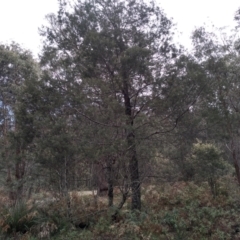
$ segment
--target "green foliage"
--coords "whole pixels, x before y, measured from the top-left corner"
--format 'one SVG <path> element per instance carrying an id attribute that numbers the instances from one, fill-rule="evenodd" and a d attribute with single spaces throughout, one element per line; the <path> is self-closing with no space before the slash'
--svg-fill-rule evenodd
<path id="1" fill-rule="evenodd" d="M 132 189 L 132 209 L 141 209 L 140 188 L 140 171 L 146 169 L 147 162 L 143 160 L 149 157 L 149 153 L 154 151 L 155 145 L 149 142 L 147 148 L 151 147 L 152 151 L 145 150 L 145 140 L 167 129 L 172 129 L 177 118 L 187 112 L 189 105 L 195 98 L 199 89 L 197 85 L 200 81 L 193 72 L 186 74 L 185 68 L 192 69 L 199 65 L 189 56 L 176 57 L 182 53 L 172 42 L 172 22 L 154 2 L 137 0 L 133 1 L 87 1 L 77 1 L 73 8 L 65 2 L 60 2 L 58 14 L 48 15 L 49 25 L 42 29 L 42 35 L 46 38 L 41 58 L 41 64 L 44 70 L 44 83 L 54 91 L 56 97 L 49 114 L 42 114 L 46 120 L 50 114 L 49 122 L 54 126 L 41 138 L 46 140 L 47 147 L 41 153 L 46 154 L 46 149 L 50 153 L 45 161 L 55 170 L 56 165 L 60 166 L 58 172 L 64 172 L 65 165 L 69 166 L 77 159 L 86 159 L 92 162 L 101 160 L 106 165 L 106 158 L 113 158 L 123 179 L 119 182 L 126 182 Z M 65 130 L 56 131 L 54 140 L 52 131 L 61 117 Z M 66 132 L 68 137 L 72 131 L 73 135 L 66 141 L 59 142 Z M 73 119 L 74 124 L 69 125 L 69 115 Z M 111 181 L 118 181 L 117 177 L 113 175 Z M 69 160 L 66 165 L 63 161 L 64 157 Z M 73 145 L 76 151 L 68 150 Z M 171 121 L 161 121 L 167 117 Z M 61 180 L 65 176 L 60 176 Z"/>
<path id="2" fill-rule="evenodd" d="M 31 98 L 34 91 L 26 93 L 27 86 L 32 86 L 36 84 L 40 75 L 40 71 L 37 64 L 33 58 L 30 52 L 23 49 L 16 43 L 6 45 L 0 44 L 0 136 L 1 134 L 0 141 L 1 146 L 0 155 L 0 164 L 3 170 L 9 174 L 7 175 L 8 181 L 7 188 L 12 197 L 13 198 L 17 198 L 21 200 L 26 194 L 27 190 L 33 181 L 30 180 L 31 170 L 31 166 L 28 170 L 26 175 L 25 167 L 27 163 L 32 163 L 33 158 L 31 152 L 31 144 L 36 133 L 33 124 L 33 118 L 28 99 Z M 6 174 L 4 174 L 4 178 L 6 179 Z"/>
<path id="3" fill-rule="evenodd" d="M 151 239 L 230 239 L 240 236 L 235 231 L 237 227 L 237 222 L 239 218 L 239 210 L 236 204 L 238 200 L 229 198 L 224 195 L 219 194 L 216 198 L 212 198 L 209 190 L 206 185 L 203 184 L 200 186 L 190 183 L 179 182 L 171 186 L 167 185 L 163 188 L 154 187 L 144 193 L 144 204 L 146 204 L 147 217 L 140 225 L 146 237 L 151 233 Z M 221 182 L 219 188 L 228 192 L 228 187 Z M 231 179 L 231 185 L 237 190 L 238 186 Z"/>
<path id="4" fill-rule="evenodd" d="M 195 173 L 195 176 L 196 180 L 201 181 L 207 181 L 211 189 L 211 191 L 214 197 L 218 194 L 218 185 L 217 181 L 219 177 L 223 175 L 227 167 L 227 163 L 223 160 L 221 156 L 222 154 L 220 150 L 214 145 L 210 143 L 203 143 L 199 142 L 193 145 L 192 154 L 192 161 Z"/>

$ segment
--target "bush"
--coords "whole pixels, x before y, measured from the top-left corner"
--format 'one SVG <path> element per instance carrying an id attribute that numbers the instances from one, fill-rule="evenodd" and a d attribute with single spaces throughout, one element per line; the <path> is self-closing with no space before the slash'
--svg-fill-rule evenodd
<path id="1" fill-rule="evenodd" d="M 217 181 L 219 177 L 223 175 L 224 171 L 226 172 L 227 167 L 227 163 L 223 160 L 221 156 L 221 152 L 217 147 L 212 144 L 208 143 L 201 143 L 199 142 L 193 145 L 192 154 L 192 160 L 193 166 L 195 173 L 195 180 L 200 181 L 207 181 L 211 190 L 211 192 L 214 197 L 217 196 L 218 192 L 218 188 Z"/>
<path id="2" fill-rule="evenodd" d="M 14 206 L 10 206 L 3 207 L 2 214 L 1 212 L 0 224 L 1 232 L 5 234 L 11 234 L 20 233 L 24 234 L 29 231 L 31 227 L 35 224 L 36 216 L 36 211 L 32 208 L 28 207 L 26 202 L 21 201 L 17 202 L 16 202 Z"/>

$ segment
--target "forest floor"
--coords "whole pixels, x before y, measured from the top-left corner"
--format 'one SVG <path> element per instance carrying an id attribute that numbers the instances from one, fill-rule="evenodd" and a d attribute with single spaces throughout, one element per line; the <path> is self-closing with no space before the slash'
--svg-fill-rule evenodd
<path id="1" fill-rule="evenodd" d="M 107 206 L 108 202 L 107 196 L 103 196 L 96 198 L 92 191 L 75 191 L 70 194 L 71 198 L 71 202 L 70 207 L 67 203 L 66 199 L 55 199 L 50 202 L 51 194 L 46 192 L 34 196 L 36 202 L 42 200 L 46 203 L 34 205 L 33 210 L 29 208 L 29 203 L 19 207 L 10 208 L 2 208 L 0 220 L 0 225 L 4 239 L 34 240 L 41 239 L 70 240 L 84 239 L 89 240 L 94 239 L 104 240 L 133 239 L 154 240 L 163 239 L 172 240 L 210 239 L 217 240 L 222 239 L 229 240 L 240 239 L 240 189 L 234 178 L 229 176 L 222 178 L 219 182 L 218 195 L 213 197 L 207 183 L 197 184 L 190 182 L 160 183 L 152 185 L 144 184 L 142 188 L 142 211 L 131 212 L 130 207 L 131 203 L 130 198 L 125 204 L 123 209 L 119 211 L 117 217 L 113 219 L 112 217 L 116 210 L 113 206 L 110 210 Z M 21 231 L 21 223 L 27 224 L 31 223 L 27 230 Z M 120 200 L 120 194 L 115 197 L 115 206 Z"/>

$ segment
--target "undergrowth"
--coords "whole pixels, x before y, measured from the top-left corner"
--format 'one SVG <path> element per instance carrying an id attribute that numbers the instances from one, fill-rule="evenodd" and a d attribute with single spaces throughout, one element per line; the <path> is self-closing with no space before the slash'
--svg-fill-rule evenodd
<path id="1" fill-rule="evenodd" d="M 18 203 L 17 205 L 1 207 L 1 213 L 0 224 L 2 239 L 16 239 L 27 240 L 46 239 L 63 240 L 67 239 L 71 240 L 84 239 L 88 240 L 93 239 L 105 240 L 116 239 L 142 239 L 146 240 L 163 239 L 183 240 L 200 239 L 208 239 L 225 240 L 240 239 L 240 202 L 239 198 L 240 192 L 239 188 L 232 177 L 225 177 L 218 182 L 219 186 L 219 194 L 214 199 L 207 183 L 197 185 L 191 182 L 177 182 L 174 184 L 147 185 L 143 187 L 142 194 L 142 212 L 137 211 L 133 212 L 126 207 L 120 211 L 117 217 L 113 222 L 112 215 L 113 209 L 107 210 L 107 202 L 102 198 L 95 202 L 93 196 L 82 196 L 72 195 L 70 207 L 67 203 L 66 199 L 59 199 L 43 206 L 37 206 L 25 203 Z"/>

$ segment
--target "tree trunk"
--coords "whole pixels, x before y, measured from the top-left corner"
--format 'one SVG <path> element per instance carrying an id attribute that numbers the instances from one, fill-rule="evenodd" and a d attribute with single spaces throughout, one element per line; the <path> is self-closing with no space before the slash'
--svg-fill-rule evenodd
<path id="1" fill-rule="evenodd" d="M 112 168 L 112 164 L 113 164 L 111 160 L 111 157 L 108 157 L 107 160 L 107 174 L 108 190 L 108 206 L 111 207 L 113 206 L 113 179 Z"/>
<path id="2" fill-rule="evenodd" d="M 23 196 L 23 179 L 25 172 L 25 161 L 22 160 L 21 162 L 17 162 L 15 166 L 16 170 L 15 168 L 16 173 L 15 171 L 15 177 L 17 181 L 18 186 L 17 187 L 17 193 L 16 191 L 17 200 L 21 200 Z"/>
<path id="3" fill-rule="evenodd" d="M 125 107 L 125 114 L 127 117 L 126 123 L 127 141 L 128 150 L 129 158 L 129 167 L 131 184 L 132 196 L 132 207 L 131 205 L 132 210 L 141 210 L 141 193 L 140 188 L 139 171 L 137 155 L 136 150 L 135 137 L 133 127 L 133 122 L 132 109 L 129 92 L 128 89 L 128 84 L 126 80 L 124 80 L 123 91 Z"/>
<path id="4" fill-rule="evenodd" d="M 7 178 L 6 181 L 9 193 L 9 200 L 14 201 L 15 203 L 16 199 L 16 194 L 13 189 L 12 183 L 11 170 L 10 166 L 8 166 Z"/>
<path id="5" fill-rule="evenodd" d="M 240 171 L 239 162 L 237 157 L 236 150 L 234 147 L 232 150 L 232 155 L 234 163 L 234 166 L 235 170 L 238 183 L 240 186 Z"/>
<path id="6" fill-rule="evenodd" d="M 105 195 L 108 191 L 108 179 L 106 179 L 106 175 L 104 171 L 104 167 L 102 162 L 97 162 L 95 163 L 94 164 L 94 168 L 93 175 L 95 178 L 96 183 L 97 187 L 97 194 L 100 195 Z"/>
<path id="7" fill-rule="evenodd" d="M 137 156 L 136 152 L 135 139 L 134 133 L 130 133 L 127 137 L 130 155 L 129 164 L 130 178 L 131 182 L 132 198 L 132 207 L 131 205 L 132 210 L 141 210 L 141 196 L 140 187 L 139 172 Z"/>

